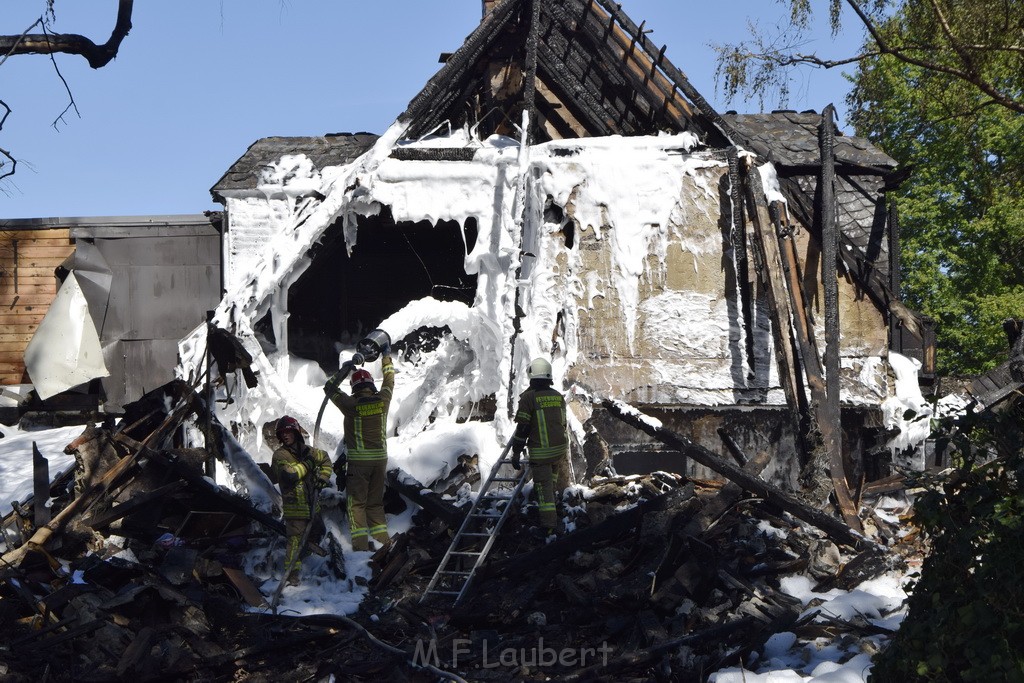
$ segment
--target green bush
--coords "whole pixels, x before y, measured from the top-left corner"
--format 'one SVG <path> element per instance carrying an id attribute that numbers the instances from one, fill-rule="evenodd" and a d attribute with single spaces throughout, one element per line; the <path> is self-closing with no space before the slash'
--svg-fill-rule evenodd
<path id="1" fill-rule="evenodd" d="M 952 474 L 930 482 L 915 504 L 915 520 L 930 542 L 930 551 L 909 600 L 909 613 L 890 645 L 876 657 L 870 682 L 936 681 L 1024 681 L 1024 563 L 1024 401 L 1018 400 L 1017 405 L 998 414 L 975 414 L 939 425 L 940 441 L 950 448 L 956 465 Z"/>

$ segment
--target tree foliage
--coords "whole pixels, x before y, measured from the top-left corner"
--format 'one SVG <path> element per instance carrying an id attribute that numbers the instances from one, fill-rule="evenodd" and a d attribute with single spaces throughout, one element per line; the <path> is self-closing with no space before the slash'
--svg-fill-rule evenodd
<path id="1" fill-rule="evenodd" d="M 1000 326 L 1006 317 L 1024 317 L 1024 115 L 993 100 L 973 83 L 883 54 L 862 61 L 853 79 L 855 87 L 849 98 L 850 118 L 858 134 L 869 138 L 914 173 L 892 194 L 900 211 L 904 296 L 911 305 L 936 320 L 940 371 L 965 373 L 980 372 L 998 364 L 1008 347 Z M 985 77 L 1020 100 L 1024 83 L 1024 67 L 1018 54 L 991 55 L 985 66 Z M 936 29 L 931 16 L 908 4 L 877 28 L 882 35 L 920 36 L 922 41 Z M 1004 27 L 1008 3 L 982 0 L 964 5 L 957 19 L 973 27 L 978 40 L 984 39 L 986 27 Z M 1024 21 L 1023 2 L 1017 12 Z"/>
<path id="2" fill-rule="evenodd" d="M 869 138 L 914 173 L 893 195 L 901 215 L 904 295 L 910 305 L 936 320 L 939 371 L 945 373 L 976 373 L 998 364 L 1006 354 L 1006 340 L 999 327 L 1005 317 L 1024 317 L 1024 0 L 829 0 L 816 5 L 810 0 L 776 0 L 791 8 L 791 25 L 779 35 L 759 37 L 744 45 L 719 48 L 719 71 L 724 78 L 726 94 L 786 92 L 789 70 L 803 64 L 826 68 L 855 65 L 850 120 L 858 134 Z M 850 11 L 866 34 L 859 53 L 835 58 L 800 53 L 797 48 L 815 9 L 829 11 L 833 31 L 839 31 L 843 8 Z"/>
<path id="3" fill-rule="evenodd" d="M 951 477 L 939 482 L 921 482 L 929 489 L 915 504 L 915 520 L 932 544 L 909 602 L 909 613 L 887 649 L 876 658 L 869 681 L 987 682 L 1024 680 L 1024 654 L 1019 645 L 1024 637 L 1024 487 L 1024 402 L 1019 401 L 1001 414 L 972 414 L 940 426 L 942 440 L 953 453 L 957 466 Z"/>
<path id="4" fill-rule="evenodd" d="M 783 102 L 787 98 L 790 69 L 802 66 L 833 68 L 857 64 L 883 55 L 925 71 L 944 74 L 952 80 L 970 84 L 994 103 L 1019 113 L 1024 113 L 1024 96 L 1018 79 L 1008 78 L 1007 73 L 1024 71 L 1024 0 L 822 0 L 817 4 L 826 6 L 834 36 L 842 29 L 843 6 L 847 7 L 868 37 L 859 54 L 831 57 L 800 52 L 814 10 L 812 0 L 775 0 L 790 8 L 790 24 L 777 34 L 761 33 L 752 27 L 752 39 L 741 44 L 715 46 L 718 56 L 718 71 L 728 100 L 741 93 L 761 97 L 775 89 Z M 903 33 L 890 31 L 893 16 L 901 16 L 903 21 L 918 30 Z"/>

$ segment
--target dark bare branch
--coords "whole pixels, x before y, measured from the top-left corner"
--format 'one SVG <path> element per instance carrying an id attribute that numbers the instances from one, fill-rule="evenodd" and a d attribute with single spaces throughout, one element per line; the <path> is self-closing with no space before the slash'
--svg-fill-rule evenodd
<path id="1" fill-rule="evenodd" d="M 25 54 L 52 54 L 56 53 L 75 54 L 84 57 L 92 68 L 100 68 L 106 65 L 116 57 L 122 41 L 128 34 L 132 27 L 131 19 L 134 0 L 119 0 L 116 23 L 109 39 L 104 44 L 97 44 L 90 39 L 78 34 L 50 34 L 46 32 L 39 34 L 30 34 L 26 33 L 16 36 L 0 36 L 0 51 L 7 56 Z M 36 22 L 29 30 L 40 23 Z"/>
<path id="2" fill-rule="evenodd" d="M 57 118 L 50 125 L 57 130 L 57 124 L 62 121 L 64 116 L 70 109 L 74 108 L 76 114 L 81 118 L 81 115 L 77 108 L 77 105 L 72 94 L 69 86 L 66 80 L 63 76 L 58 66 L 52 50 L 48 55 L 53 65 L 55 71 L 62 82 L 69 97 L 69 103 Z M 43 26 L 44 35 L 49 35 L 45 28 L 45 23 Z"/>
<path id="3" fill-rule="evenodd" d="M 13 176 L 16 170 L 17 160 L 5 149 L 0 147 L 0 154 L 10 160 L 10 169 L 0 174 L 0 180 L 9 176 Z M 5 110 L 2 117 L 0 120 L 0 130 L 2 130 L 5 123 L 12 110 L 10 108 L 3 100 L 0 100 L 0 104 Z M 0 161 L 0 168 L 2 170 L 5 164 Z"/>
<path id="4" fill-rule="evenodd" d="M 41 26 L 43 22 L 42 16 L 33 22 L 29 27 L 18 36 L 14 36 L 0 37 L 0 45 L 3 45 L 5 39 L 10 39 L 11 43 L 11 47 L 7 51 L 0 60 L 0 66 L 10 57 L 14 50 L 29 33 L 32 30 L 37 26 Z"/>
<path id="5" fill-rule="evenodd" d="M 935 26 L 934 34 L 914 40 L 885 29 L 889 17 L 881 12 L 885 6 L 906 6 L 901 2 L 866 2 L 862 0 L 831 0 L 829 7 L 834 34 L 839 28 L 838 5 L 846 4 L 867 32 L 866 45 L 858 54 L 839 58 L 829 58 L 800 51 L 799 39 L 807 29 L 811 5 L 810 0 L 789 0 L 792 12 L 792 23 L 774 40 L 752 29 L 752 40 L 733 46 L 714 46 L 719 55 L 717 75 L 724 76 L 726 96 L 730 99 L 741 91 L 762 96 L 776 88 L 784 101 L 787 91 L 788 69 L 803 66 L 830 69 L 859 63 L 882 56 L 888 56 L 906 64 L 931 72 L 942 74 L 974 86 L 994 103 L 1015 112 L 1024 113 L 1024 102 L 1015 86 L 1002 83 L 990 75 L 985 67 L 989 56 L 1002 54 L 1016 56 L 1024 52 L 1019 33 L 1002 26 L 995 34 L 972 35 L 948 14 L 939 0 L 924 0 L 917 9 L 926 13 Z"/>

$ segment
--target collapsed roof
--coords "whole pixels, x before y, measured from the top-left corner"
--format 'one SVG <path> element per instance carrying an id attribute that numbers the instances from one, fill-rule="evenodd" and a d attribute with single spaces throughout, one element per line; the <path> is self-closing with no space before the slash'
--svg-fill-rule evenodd
<path id="1" fill-rule="evenodd" d="M 522 286 L 540 262 L 526 235 L 548 232 L 548 208 L 569 246 L 589 226 L 599 233 L 609 212 L 609 198 L 591 194 L 583 207 L 576 189 L 614 179 L 634 184 L 640 175 L 627 175 L 612 160 L 625 149 L 649 159 L 690 158 L 701 170 L 666 163 L 665 185 L 670 173 L 688 176 L 686 196 L 674 198 L 679 206 L 714 205 L 684 219 L 706 254 L 742 243 L 720 230 L 737 198 L 723 197 L 724 166 L 751 152 L 772 164 L 790 215 L 805 231 L 803 246 L 814 253 L 820 240 L 818 174 L 822 164 L 821 130 L 835 136 L 834 160 L 842 261 L 858 295 L 866 291 L 876 306 L 865 319 L 875 328 L 861 355 L 877 359 L 886 356 L 886 321 L 895 320 L 919 334 L 919 318 L 900 304 L 897 265 L 890 260 L 892 231 L 883 191 L 900 178 L 892 159 L 861 138 L 841 135 L 831 118 L 810 112 L 720 116 L 620 7 L 605 0 L 567 0 L 555 3 L 505 0 L 493 4 L 481 23 L 382 136 L 343 134 L 312 138 L 266 138 L 255 143 L 213 187 L 213 195 L 228 206 L 228 241 L 239 238 L 238 260 L 216 323 L 242 326 L 239 336 L 256 335 L 255 322 L 272 318 L 274 343 L 287 345 L 289 307 L 288 297 L 318 253 L 335 254 L 335 270 L 350 269 L 336 245 L 353 252 L 358 231 L 363 252 L 370 229 L 400 227 L 398 240 L 423 221 L 434 227 L 451 220 L 464 232 L 466 274 L 482 273 L 486 258 L 498 259 L 503 270 L 483 273 L 474 306 L 454 313 L 469 344 L 483 343 L 466 320 L 473 316 L 488 318 L 487 339 L 518 343 Z M 554 335 L 547 329 L 548 342 L 534 333 L 530 347 L 500 352 L 493 367 L 469 366 L 487 380 L 467 393 L 495 391 L 489 382 L 507 382 L 528 352 L 549 353 Z M 710 401 L 675 401 L 699 405 L 747 402 L 750 382 L 733 366 Z M 536 160 L 535 173 L 562 173 L 555 196 L 529 197 L 552 187 L 529 188 L 528 167 Z M 771 344 L 766 333 L 745 350 L 749 359 L 761 352 L 761 373 Z M 748 337 L 767 329 L 766 315 L 758 322 L 744 309 L 742 323 Z M 609 386 L 636 386 L 644 383 L 611 371 L 600 379 Z M 652 212 L 651 225 L 676 229 L 669 214 Z M 715 338 L 733 340 L 735 320 L 730 317 Z M 500 406 L 513 394 L 514 386 L 500 386 L 496 398 Z M 574 167 L 586 177 L 575 186 L 564 179 Z M 271 387 L 270 393 L 286 401 L 293 398 L 284 387 Z M 851 371 L 862 379 L 879 371 L 865 366 Z M 346 285 L 327 290 L 344 299 L 352 288 Z M 741 183 L 730 169 L 727 181 L 733 192 Z M 576 322 L 551 319 L 565 333 Z M 557 340 L 560 352 L 572 356 L 576 349 Z M 729 297 L 709 293 L 712 308 Z M 751 296 L 745 291 L 739 304 L 749 309 Z M 202 347 L 193 340 L 182 356 Z M 814 270 L 803 275 L 814 288 Z M 621 287 L 615 296 L 635 296 Z M 484 349 L 473 346 L 477 363 Z M 265 378 L 275 371 L 267 360 Z M 675 376 L 656 381 L 672 385 Z M 636 233 L 651 248 L 650 238 Z"/>

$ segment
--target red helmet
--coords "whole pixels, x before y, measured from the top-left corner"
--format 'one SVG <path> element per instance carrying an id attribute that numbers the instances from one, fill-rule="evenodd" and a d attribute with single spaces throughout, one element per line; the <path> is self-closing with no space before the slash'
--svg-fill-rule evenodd
<path id="1" fill-rule="evenodd" d="M 374 385 L 373 378 L 369 371 L 361 368 L 352 373 L 350 380 L 350 382 L 352 389 L 357 389 L 360 385 L 367 384 Z"/>
<path id="2" fill-rule="evenodd" d="M 284 432 L 289 430 L 294 431 L 297 436 L 301 437 L 301 429 L 299 423 L 295 418 L 285 415 L 280 418 L 277 422 L 276 429 L 276 436 L 280 441 Z"/>

